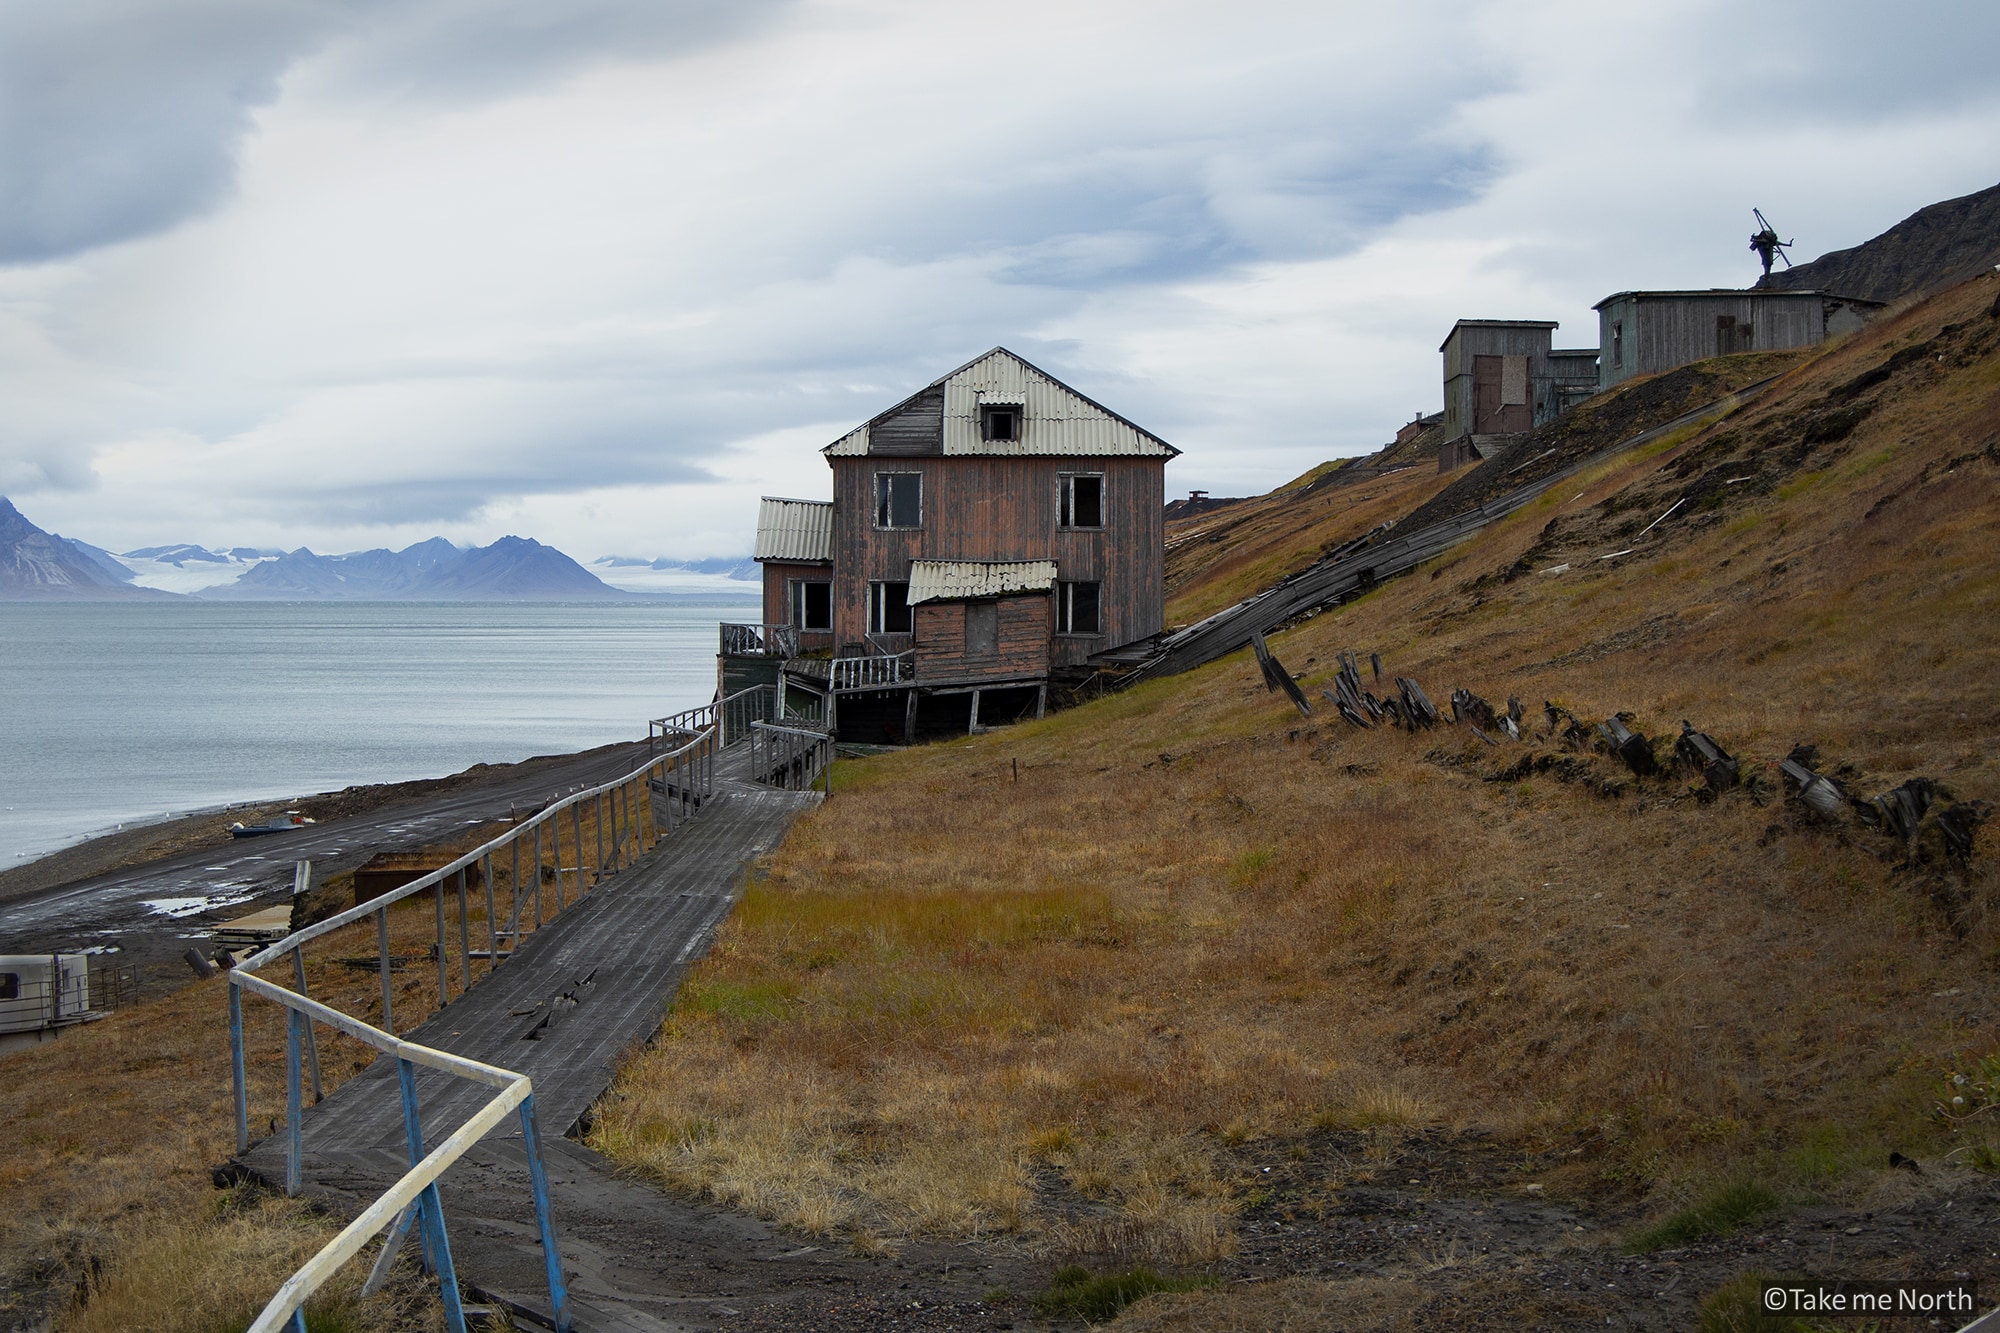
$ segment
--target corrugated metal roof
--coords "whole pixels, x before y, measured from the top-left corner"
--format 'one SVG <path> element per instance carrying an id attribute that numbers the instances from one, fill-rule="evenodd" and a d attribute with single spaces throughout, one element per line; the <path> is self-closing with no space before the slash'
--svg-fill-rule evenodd
<path id="1" fill-rule="evenodd" d="M 1075 456 L 1123 456 L 1176 457 L 1180 451 L 1003 348 L 997 348 L 925 387 L 944 390 L 943 454 L 950 455 Z M 982 439 L 978 408 L 982 400 L 991 403 L 1019 403 L 1024 409 L 1020 438 L 1006 442 Z M 864 425 L 822 450 L 828 457 L 857 456 L 868 454 L 868 427 Z M 872 420 L 878 420 L 904 406 L 908 398 Z"/>
<path id="2" fill-rule="evenodd" d="M 869 437 L 869 426 L 865 423 L 822 451 L 827 456 L 864 456 L 868 453 Z"/>
<path id="3" fill-rule="evenodd" d="M 947 455 L 1121 455 L 1171 457 L 1177 452 L 1161 440 L 1097 404 L 1001 347 L 944 379 L 943 452 Z M 978 408 L 983 397 L 988 402 L 1015 401 L 1025 406 L 1019 440 L 1003 441 L 982 439 Z"/>
<path id="4" fill-rule="evenodd" d="M 754 553 L 756 560 L 810 561 L 830 561 L 833 505 L 830 501 L 811 501 L 763 497 L 760 506 Z"/>
<path id="5" fill-rule="evenodd" d="M 912 605 L 926 601 L 970 599 L 1049 591 L 1056 580 L 1057 570 L 1055 562 L 1046 560 L 1002 562 L 916 560 L 910 566 L 908 601 Z"/>

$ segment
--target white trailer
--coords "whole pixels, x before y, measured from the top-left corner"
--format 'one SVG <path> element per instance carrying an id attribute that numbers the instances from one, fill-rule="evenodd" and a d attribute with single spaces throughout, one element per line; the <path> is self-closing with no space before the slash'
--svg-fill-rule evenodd
<path id="1" fill-rule="evenodd" d="M 56 1038 L 62 1028 L 102 1017 L 104 1012 L 91 1010 L 89 956 L 81 954 L 0 955 L 0 1054 Z"/>

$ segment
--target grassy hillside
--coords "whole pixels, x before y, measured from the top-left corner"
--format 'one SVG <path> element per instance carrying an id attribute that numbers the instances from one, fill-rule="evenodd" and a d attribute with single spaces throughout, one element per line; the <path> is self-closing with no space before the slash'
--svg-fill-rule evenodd
<path id="1" fill-rule="evenodd" d="M 840 766 L 833 800 L 799 825 L 687 985 L 660 1040 L 627 1067 L 593 1141 L 663 1181 L 875 1248 L 911 1233 L 1017 1233 L 1058 1259 L 1231 1268 L 1270 1225 L 1300 1226 L 1420 1149 L 1480 1199 L 1560 1199 L 1582 1219 L 1563 1253 L 1608 1255 L 1705 1198 L 1720 1230 L 1772 1208 L 1942 1206 L 2000 1151 L 1990 1098 L 2000 940 L 1990 836 L 1962 864 L 1941 848 L 1933 812 L 1914 850 L 1857 822 L 1820 822 L 1787 797 L 1775 763 L 1801 742 L 1856 796 L 1927 776 L 1964 801 L 1999 796 L 2000 670 L 2000 282 L 1981 278 L 1795 365 L 1768 396 L 1712 429 L 1642 450 L 1574 480 L 1429 567 L 1272 639 L 1317 700 L 1343 649 L 1377 653 L 1442 704 L 1454 687 L 1529 704 L 1524 741 L 1486 745 L 1464 728 L 1354 730 L 1325 707 L 1307 721 L 1264 687 L 1247 653 L 1027 726 Z M 1253 504 L 1193 519 L 1237 536 L 1176 557 L 1176 619 L 1206 614 L 1328 545 L 1425 500 L 1439 481 L 1420 472 L 1316 494 L 1308 522 L 1278 523 Z M 1449 1307 L 1465 1320 L 1601 1327 L 1608 1309 L 1531 1293 L 1503 1262 L 1396 1250 L 1370 1271 L 1427 1275 L 1384 1296 L 1380 1326 Z M 1610 756 L 1547 734 L 1544 699 L 1591 723 L 1619 712 L 1666 758 L 1684 717 L 1740 757 L 1747 783 L 1714 797 L 1683 772 L 1638 778 Z M 1157 1299 L 1159 1327 L 1281 1327 L 1270 1286 Z M 1324 1164 L 1322 1193 L 1274 1194 L 1269 1172 Z M 1333 1300 L 1331 1279 L 1285 1297 L 1297 1309 Z M 1922 1176 L 1886 1168 L 1892 1150 L 1922 1162 Z"/>

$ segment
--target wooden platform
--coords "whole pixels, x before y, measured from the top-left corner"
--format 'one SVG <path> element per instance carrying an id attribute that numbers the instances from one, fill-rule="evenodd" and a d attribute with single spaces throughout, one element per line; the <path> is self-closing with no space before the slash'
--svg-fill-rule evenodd
<path id="1" fill-rule="evenodd" d="M 559 1139 L 610 1084 L 619 1054 L 655 1033 L 687 966 L 704 953 L 739 895 L 746 862 L 775 847 L 797 814 L 823 799 L 816 793 L 771 790 L 743 780 L 749 747 L 741 744 L 720 757 L 716 796 L 641 863 L 607 879 L 576 906 L 530 936 L 504 965 L 407 1036 L 413 1041 L 530 1074 L 549 1159 L 553 1205 L 566 1262 L 580 1264 L 574 1294 L 582 1330 L 675 1327 L 624 1308 L 633 1284 L 596 1273 L 610 1263 L 590 1237 L 672 1225 L 673 1200 L 642 1186 L 615 1179 L 602 1157 Z M 460 1278 L 531 1308 L 545 1308 L 539 1248 L 515 1125 L 512 1142 L 498 1132 L 444 1177 L 443 1194 Z M 307 1112 L 303 1132 L 306 1188 L 349 1213 L 357 1211 L 407 1169 L 394 1065 L 384 1057 Z M 427 1144 L 439 1141 L 491 1095 L 485 1088 L 424 1070 L 418 1077 Z M 703 1214 L 694 1232 L 715 1231 L 718 1249 L 746 1262 L 762 1248 L 775 1255 L 788 1245 L 753 1221 Z M 284 1138 L 279 1134 L 254 1145 L 241 1163 L 269 1182 L 284 1180 Z"/>

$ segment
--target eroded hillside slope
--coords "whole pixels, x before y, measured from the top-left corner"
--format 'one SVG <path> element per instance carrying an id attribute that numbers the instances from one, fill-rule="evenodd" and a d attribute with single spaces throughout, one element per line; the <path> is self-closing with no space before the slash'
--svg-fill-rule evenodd
<path id="1" fill-rule="evenodd" d="M 654 1178 L 882 1251 L 913 1234 L 1014 1234 L 1057 1263 L 1180 1268 L 1218 1277 L 1218 1291 L 1145 1301 L 1124 1317 L 1135 1326 L 1279 1328 L 1345 1309 L 1355 1327 L 1690 1327 L 1697 1303 L 1742 1271 L 1787 1265 L 1852 1276 L 1984 1276 L 1999 1152 L 1999 954 L 1992 829 L 1960 860 L 1938 833 L 1937 810 L 2000 797 L 2000 280 L 1954 289 L 1791 369 L 1766 397 L 1715 428 L 1623 456 L 1554 490 L 1435 564 L 1272 639 L 1317 702 L 1343 649 L 1376 654 L 1442 704 L 1455 687 L 1527 703 L 1524 739 L 1488 745 L 1464 727 L 1354 729 L 1323 704 L 1310 720 L 1267 691 L 1247 654 L 994 735 L 841 765 L 830 802 L 799 826 L 688 983 L 659 1042 L 628 1067 L 593 1140 Z M 1776 762 L 1804 742 L 1848 793 L 1870 797 L 1921 776 L 1941 791 L 1915 844 L 1790 801 Z M 1545 699 L 1588 723 L 1622 713 L 1668 768 L 1641 777 L 1542 710 Z M 1717 795 L 1670 762 L 1682 718 L 1737 755 L 1746 781 Z"/>

